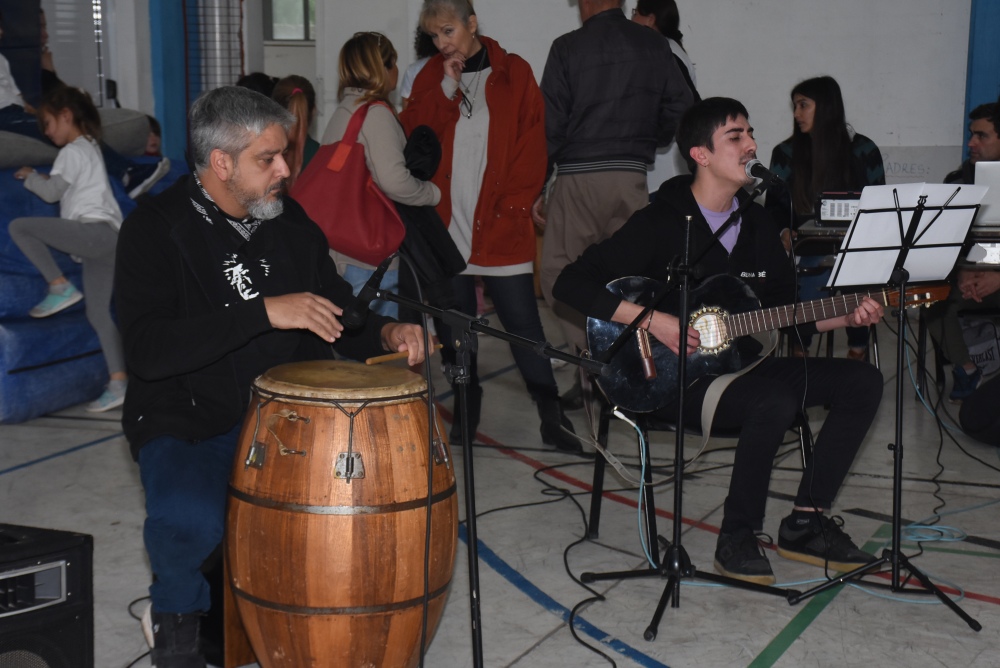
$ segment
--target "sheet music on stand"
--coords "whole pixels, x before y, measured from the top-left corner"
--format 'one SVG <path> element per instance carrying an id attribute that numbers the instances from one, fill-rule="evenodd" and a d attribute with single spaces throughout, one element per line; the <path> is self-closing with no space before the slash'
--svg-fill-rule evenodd
<path id="1" fill-rule="evenodd" d="M 862 193 L 858 213 L 849 227 L 826 287 L 885 285 L 890 283 L 893 271 L 900 266 L 908 271 L 910 281 L 939 281 L 945 279 L 954 266 L 987 189 L 983 186 L 950 184 L 924 184 L 919 183 L 865 187 Z"/>

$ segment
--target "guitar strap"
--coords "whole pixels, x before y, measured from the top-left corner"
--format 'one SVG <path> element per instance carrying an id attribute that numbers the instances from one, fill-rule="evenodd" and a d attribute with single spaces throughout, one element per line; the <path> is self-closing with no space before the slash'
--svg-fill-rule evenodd
<path id="1" fill-rule="evenodd" d="M 718 404 L 725 389 L 736 379 L 753 369 L 775 349 L 779 338 L 776 330 L 769 331 L 770 347 L 753 363 L 737 372 L 716 377 L 711 383 L 706 391 L 702 406 L 701 419 L 702 440 L 698 451 L 688 463 L 692 463 L 702 455 L 710 438 L 712 425 Z"/>

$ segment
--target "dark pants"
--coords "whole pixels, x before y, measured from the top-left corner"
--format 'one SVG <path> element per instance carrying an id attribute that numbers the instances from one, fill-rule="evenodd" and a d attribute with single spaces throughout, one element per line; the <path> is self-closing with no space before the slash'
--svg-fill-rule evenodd
<path id="1" fill-rule="evenodd" d="M 144 540 L 154 578 L 150 593 L 154 611 L 180 614 L 207 611 L 210 606 L 210 588 L 200 567 L 222 541 L 224 532 L 228 483 L 240 431 L 239 425 L 229 432 L 194 444 L 171 436 L 158 437 L 145 444 L 139 452 L 140 474 L 146 497 L 146 518 L 144 528 Z"/>
<path id="2" fill-rule="evenodd" d="M 48 143 L 48 139 L 43 135 L 39 127 L 37 117 L 27 113 L 20 105 L 10 105 L 0 109 L 0 130 L 19 134 Z"/>
<path id="3" fill-rule="evenodd" d="M 829 509 L 879 408 L 883 385 L 881 373 L 872 365 L 851 360 L 830 358 L 767 358 L 751 371 L 733 381 L 721 396 L 712 427 L 740 430 L 728 497 L 725 502 L 722 532 L 731 533 L 740 527 L 761 530 L 774 457 L 801 407 L 831 405 L 830 411 L 815 443 L 812 458 L 802 477 L 794 505 Z M 700 425 L 700 413 L 705 392 L 711 379 L 702 378 L 686 392 L 685 421 Z M 676 409 L 664 409 L 668 418 Z"/>
<path id="4" fill-rule="evenodd" d="M 962 430 L 977 440 L 992 446 L 1000 446 L 1000 415 L 997 410 L 1000 405 L 1000 376 L 983 384 L 962 401 L 959 417 Z"/>
<path id="5" fill-rule="evenodd" d="M 506 332 L 535 341 L 544 341 L 544 336 L 533 285 L 533 276 L 527 273 L 505 277 L 483 276 L 482 280 L 491 297 L 500 323 Z M 530 349 L 516 345 L 511 345 L 511 350 L 519 371 L 533 399 L 557 398 L 558 390 L 549 358 L 538 355 Z M 474 276 L 461 275 L 452 279 L 459 312 L 471 315 L 476 314 L 476 299 Z M 436 331 L 443 345 L 442 356 L 445 362 L 452 364 L 456 361 L 450 328 L 442 322 L 436 322 Z M 471 382 L 474 387 L 479 384 L 476 355 L 472 355 L 470 367 Z"/>

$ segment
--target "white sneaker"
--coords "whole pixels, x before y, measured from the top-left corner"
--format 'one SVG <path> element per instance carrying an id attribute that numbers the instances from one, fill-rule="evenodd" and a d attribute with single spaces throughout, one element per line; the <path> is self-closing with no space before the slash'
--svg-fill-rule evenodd
<path id="1" fill-rule="evenodd" d="M 141 617 L 140 622 L 143 634 L 148 645 L 151 649 L 155 645 L 153 625 L 151 615 L 152 603 L 150 602 L 146 607 Z"/>
<path id="2" fill-rule="evenodd" d="M 162 158 L 148 176 L 140 173 L 141 181 L 133 186 L 131 176 L 127 182 L 123 181 L 129 190 L 128 194 L 131 199 L 135 199 L 145 193 L 150 189 L 164 176 L 169 172 L 171 164 L 169 158 Z"/>

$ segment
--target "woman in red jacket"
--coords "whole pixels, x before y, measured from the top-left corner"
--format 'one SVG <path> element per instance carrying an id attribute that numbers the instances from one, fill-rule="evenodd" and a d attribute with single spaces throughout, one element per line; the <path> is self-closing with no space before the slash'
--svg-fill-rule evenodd
<path id="1" fill-rule="evenodd" d="M 468 269 L 455 279 L 455 289 L 462 311 L 474 316 L 476 304 L 474 278 L 480 276 L 491 296 L 501 323 L 508 332 L 534 340 L 545 340 L 533 287 L 532 263 L 535 256 L 535 236 L 529 209 L 545 178 L 546 146 L 544 127 L 544 102 L 530 67 L 521 57 L 505 52 L 494 40 L 478 35 L 478 21 L 469 0 L 424 0 L 419 22 L 438 50 L 415 80 L 409 103 L 400 116 L 408 132 L 419 125 L 430 125 L 442 143 L 442 159 L 433 180 L 443 195 L 437 208 L 459 250 L 467 257 Z M 559 405 L 557 387 L 549 360 L 523 347 L 512 346 L 513 356 L 540 414 L 542 442 L 564 451 L 581 453 L 581 446 Z M 470 434 L 478 426 L 482 394 L 473 356 L 469 392 Z M 455 360 L 446 326 L 437 323 L 439 338 L 447 344 L 443 352 L 446 362 Z M 453 426 L 452 439 L 457 441 L 457 429 Z"/>

